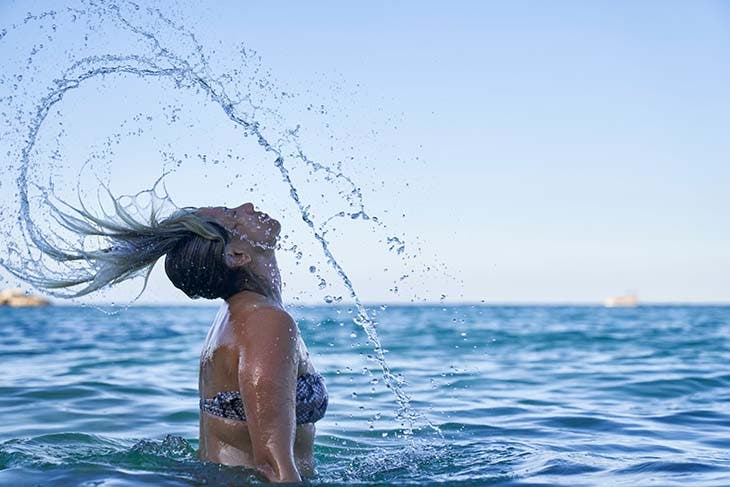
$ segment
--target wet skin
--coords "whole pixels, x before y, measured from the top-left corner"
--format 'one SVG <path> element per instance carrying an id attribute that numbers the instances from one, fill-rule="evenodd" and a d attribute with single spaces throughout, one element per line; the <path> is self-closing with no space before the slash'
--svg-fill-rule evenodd
<path id="1" fill-rule="evenodd" d="M 255 468 L 270 481 L 293 482 L 314 474 L 313 444 L 315 432 L 314 424 L 295 425 L 295 393 L 297 376 L 315 372 L 297 326 L 278 300 L 248 291 L 242 291 L 226 300 L 208 333 L 200 358 L 199 390 L 202 398 L 210 398 L 223 391 L 239 391 L 243 400 L 246 422 L 223 418 L 201 411 L 199 457 L 203 460 L 229 465 Z M 226 265 L 233 268 L 245 267 L 266 279 L 273 286 L 279 286 L 279 272 L 273 252 L 280 229 L 280 224 L 248 203 L 236 208 L 213 207 L 198 210 L 201 215 L 214 219 L 231 233 L 232 237 L 225 250 Z"/>
<path id="2" fill-rule="evenodd" d="M 227 229 L 233 235 L 255 247 L 263 249 L 273 250 L 281 229 L 280 223 L 263 212 L 257 211 L 252 203 L 245 203 L 237 207 L 232 208 L 222 207 L 210 207 L 198 209 L 197 213 L 213 219 Z"/>

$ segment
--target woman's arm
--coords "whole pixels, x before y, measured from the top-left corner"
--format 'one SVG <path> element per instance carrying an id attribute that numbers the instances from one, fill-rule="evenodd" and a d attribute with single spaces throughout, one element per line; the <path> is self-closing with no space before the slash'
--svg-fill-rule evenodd
<path id="1" fill-rule="evenodd" d="M 248 313 L 239 329 L 241 344 L 238 376 L 256 467 L 270 482 L 297 482 L 301 479 L 294 462 L 293 447 L 296 432 L 295 397 L 297 374 L 297 328 L 291 317 L 285 311 L 272 307 L 264 307 Z"/>

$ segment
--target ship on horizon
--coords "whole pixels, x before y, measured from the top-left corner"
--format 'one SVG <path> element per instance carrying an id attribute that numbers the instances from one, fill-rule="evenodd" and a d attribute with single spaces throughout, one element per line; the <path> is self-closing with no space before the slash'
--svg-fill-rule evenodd
<path id="1" fill-rule="evenodd" d="M 630 293 L 628 294 L 622 295 L 606 298 L 603 303 L 605 307 L 609 308 L 618 307 L 634 307 L 638 306 L 639 300 L 637 293 Z"/>

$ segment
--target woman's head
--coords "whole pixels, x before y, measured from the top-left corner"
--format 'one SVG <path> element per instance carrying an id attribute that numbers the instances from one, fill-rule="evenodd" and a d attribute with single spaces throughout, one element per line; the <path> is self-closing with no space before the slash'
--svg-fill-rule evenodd
<path id="1" fill-rule="evenodd" d="M 250 203 L 231 209 L 219 207 L 180 209 L 165 218 L 159 218 L 159 205 L 153 205 L 148 217 L 140 217 L 142 210 L 134 203 L 125 207 L 113 197 L 115 212 L 100 217 L 87 210 L 82 201 L 79 209 L 66 204 L 61 207 L 48 203 L 54 218 L 66 229 L 78 235 L 77 245 L 70 244 L 68 239 L 51 241 L 43 236 L 36 236 L 32 240 L 44 256 L 19 269 L 7 268 L 18 277 L 54 295 L 65 297 L 78 297 L 141 275 L 145 284 L 154 265 L 160 257 L 165 256 L 165 270 L 172 283 L 190 297 L 227 298 L 240 291 L 248 290 L 279 299 L 279 285 L 274 250 L 280 227 L 277 221 L 254 209 Z M 96 250 L 88 250 L 85 244 L 87 236 L 102 240 Z"/>
<path id="2" fill-rule="evenodd" d="M 165 271 L 172 284 L 191 298 L 201 297 L 209 299 L 226 298 L 238 292 L 236 278 L 236 273 L 225 264 L 224 253 L 228 238 L 226 229 L 218 227 L 219 236 L 212 238 L 207 238 L 193 232 L 181 237 L 174 247 L 165 254 Z"/>
<path id="3" fill-rule="evenodd" d="M 165 261 L 165 271 L 172 283 L 190 297 L 217 298 L 227 298 L 240 291 L 247 290 L 266 295 L 271 294 L 269 279 L 259 274 L 262 260 L 268 260 L 274 249 L 280 230 L 280 224 L 264 213 L 256 211 L 250 202 L 235 208 L 217 207 L 200 208 L 193 213 L 206 222 L 218 233 L 212 238 L 193 233 L 180 239 L 176 246 L 167 253 Z"/>
<path id="4" fill-rule="evenodd" d="M 245 252 L 254 252 L 258 250 L 271 250 L 275 247 L 281 228 L 280 223 L 263 212 L 257 211 L 252 203 L 245 203 L 237 207 L 232 208 L 222 207 L 207 207 L 198 209 L 196 213 L 205 218 L 209 218 L 227 230 L 232 237 L 231 243 L 238 249 Z"/>

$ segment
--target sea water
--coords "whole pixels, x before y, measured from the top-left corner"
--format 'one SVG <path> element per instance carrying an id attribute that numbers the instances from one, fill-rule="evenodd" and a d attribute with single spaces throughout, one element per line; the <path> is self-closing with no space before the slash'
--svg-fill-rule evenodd
<path id="1" fill-rule="evenodd" d="M 312 485 L 397 485 L 728 486 L 730 477 L 730 307 L 689 306 L 645 306 L 629 309 L 545 306 L 372 306 L 367 310 L 378 318 L 383 349 L 394 374 L 404 376 L 413 407 L 441 430 L 441 436 L 425 426 L 408 434 L 392 395 L 383 384 L 372 349 L 361 328 L 353 323 L 354 306 L 291 307 L 316 365 L 326 379 L 331 401 L 326 417 L 317 424 L 315 455 L 319 473 Z M 196 458 L 199 413 L 197 383 L 198 355 L 207 330 L 216 313 L 216 307 L 131 307 L 112 316 L 92 307 L 53 307 L 41 309 L 0 309 L 0 486 L 148 486 L 245 485 L 262 482 L 249 470 L 200 463 Z"/>

